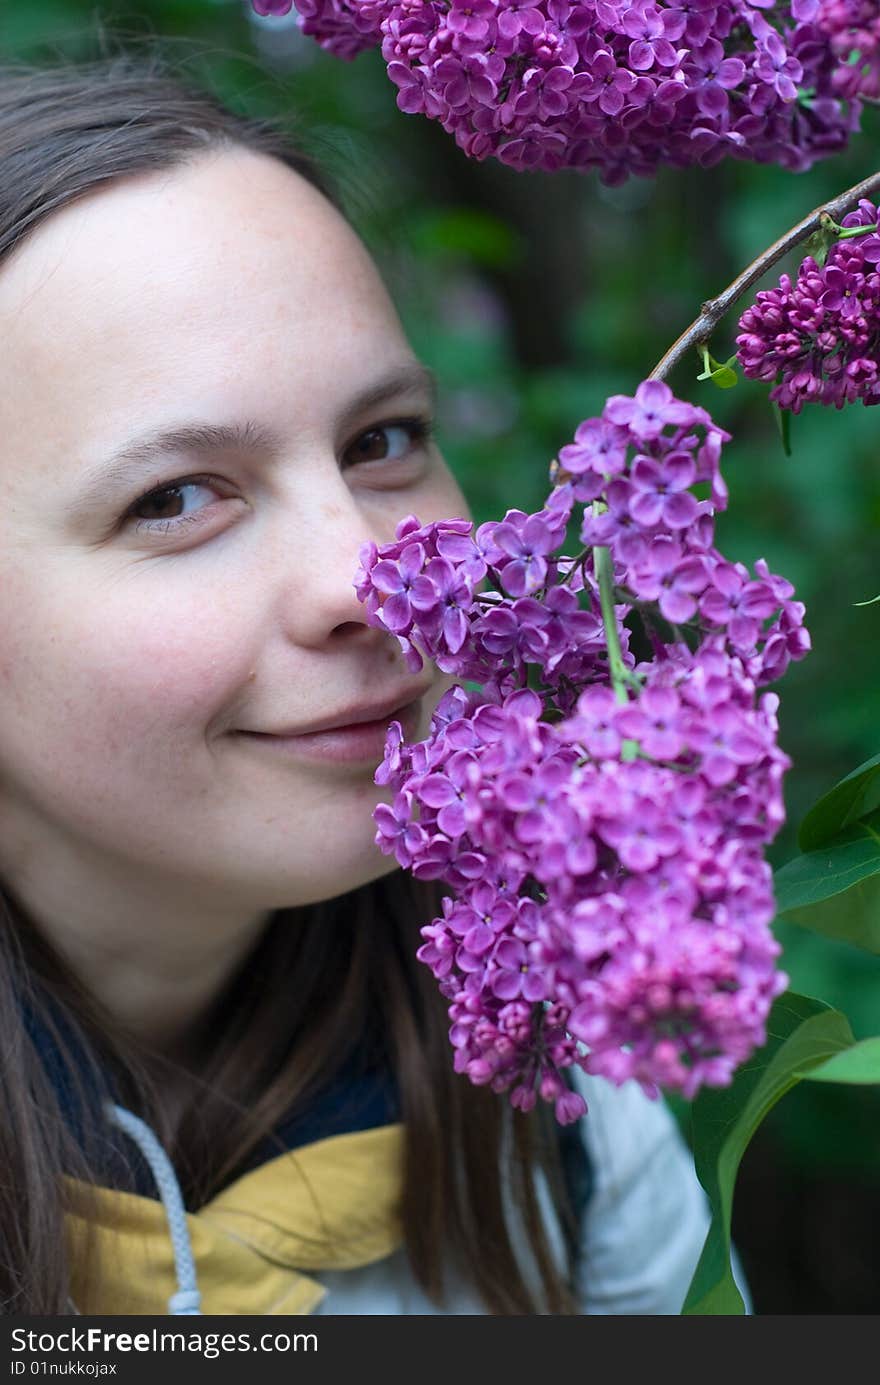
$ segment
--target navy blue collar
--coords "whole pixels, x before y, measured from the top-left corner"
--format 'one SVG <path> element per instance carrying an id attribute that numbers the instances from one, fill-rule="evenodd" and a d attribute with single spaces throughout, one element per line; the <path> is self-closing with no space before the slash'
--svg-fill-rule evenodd
<path id="1" fill-rule="evenodd" d="M 52 1020 L 72 1055 L 83 1092 L 80 1096 L 50 1028 L 39 1020 L 30 1004 L 22 1004 L 23 1020 L 58 1101 L 67 1128 L 82 1149 L 87 1128 L 97 1136 L 101 1186 L 126 1189 L 152 1198 L 158 1197 L 155 1180 L 141 1153 L 124 1132 L 106 1120 L 102 1106 L 108 1100 L 125 1105 L 111 1078 L 102 1072 L 99 1084 L 85 1056 L 82 1040 L 62 1008 L 50 1001 Z M 295 1107 L 256 1147 L 236 1176 L 240 1176 L 289 1151 L 319 1140 L 393 1123 L 401 1119 L 397 1086 L 390 1071 L 369 1065 L 357 1051 L 312 1099 L 305 1111 Z"/>

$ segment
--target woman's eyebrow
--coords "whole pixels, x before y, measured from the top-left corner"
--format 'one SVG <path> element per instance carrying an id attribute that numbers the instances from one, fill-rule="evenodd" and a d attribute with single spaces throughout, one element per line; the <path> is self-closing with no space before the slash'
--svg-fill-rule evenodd
<path id="1" fill-rule="evenodd" d="M 81 492 L 74 509 L 88 509 L 92 501 L 92 492 L 110 485 L 120 485 L 131 480 L 146 466 L 172 453 L 203 454 L 256 448 L 270 456 L 279 455 L 284 445 L 283 437 L 274 430 L 251 419 L 227 424 L 194 421 L 177 424 L 149 433 L 126 444 L 88 472 L 82 480 Z M 432 407 L 436 404 L 437 384 L 434 372 L 417 362 L 391 373 L 362 390 L 346 405 L 338 422 L 343 432 L 368 410 L 397 397 L 418 392 L 429 397 Z"/>

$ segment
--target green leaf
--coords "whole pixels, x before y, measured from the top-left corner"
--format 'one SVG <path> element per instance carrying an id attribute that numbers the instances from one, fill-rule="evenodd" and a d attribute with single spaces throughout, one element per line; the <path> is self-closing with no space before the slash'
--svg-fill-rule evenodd
<path id="1" fill-rule="evenodd" d="M 855 1044 L 849 1049 L 836 1055 L 812 1070 L 801 1074 L 802 1077 L 815 1081 L 864 1085 L 880 1084 L 880 1036 L 874 1036 Z"/>
<path id="2" fill-rule="evenodd" d="M 874 598 L 868 600 L 852 603 L 857 607 L 862 607 L 871 605 L 880 602 L 880 594 Z"/>
<path id="3" fill-rule="evenodd" d="M 692 1106 L 693 1149 L 697 1174 L 709 1198 L 713 1220 L 682 1309 L 682 1315 L 741 1315 L 746 1310 L 734 1280 L 730 1262 L 730 1228 L 735 1180 L 744 1151 L 758 1126 L 772 1107 L 801 1077 L 833 1056 L 852 1047 L 854 1039 L 846 1016 L 817 1000 L 788 991 L 774 1002 L 767 1024 L 768 1042 L 737 1071 L 729 1088 L 703 1089 Z"/>
<path id="4" fill-rule="evenodd" d="M 726 389 L 734 387 L 738 382 L 738 375 L 731 365 L 731 361 L 735 361 L 737 357 L 733 357 L 726 363 L 717 368 L 712 375 L 712 380 L 719 388 Z"/>
<path id="5" fill-rule="evenodd" d="M 825 215 L 820 218 L 819 227 L 807 241 L 805 247 L 806 254 L 812 257 L 820 269 L 825 265 L 829 251 L 839 238 L 839 230 L 829 216 Z"/>
<path id="6" fill-rule="evenodd" d="M 820 798 L 805 816 L 799 828 L 798 845 L 802 851 L 811 851 L 823 845 L 845 828 L 880 805 L 880 753 L 855 769 Z"/>
<path id="7" fill-rule="evenodd" d="M 848 944 L 876 956 L 880 954 L 880 875 L 876 875 L 860 881 L 848 891 L 814 904 L 779 911 L 779 918 L 824 937 Z"/>
<path id="8" fill-rule="evenodd" d="M 733 388 L 738 382 L 738 376 L 734 367 L 737 358 L 734 354 L 726 363 L 718 363 L 710 354 L 706 345 L 698 348 L 702 359 L 704 368 L 702 373 L 697 376 L 697 380 L 710 380 L 718 387 L 724 389 Z"/>
<path id="9" fill-rule="evenodd" d="M 824 267 L 830 249 L 830 245 L 827 239 L 823 237 L 821 233 L 817 233 L 807 241 L 805 248 L 815 261 L 817 265 L 820 269 Z"/>
<path id="10" fill-rule="evenodd" d="M 880 809 L 846 828 L 820 848 L 797 857 L 774 873 L 774 888 L 778 916 L 822 935 L 843 941 L 873 953 L 880 953 Z"/>

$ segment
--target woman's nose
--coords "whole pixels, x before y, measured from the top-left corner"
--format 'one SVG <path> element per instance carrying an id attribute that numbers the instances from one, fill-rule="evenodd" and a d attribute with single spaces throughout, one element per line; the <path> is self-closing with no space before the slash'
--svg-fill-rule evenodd
<path id="1" fill-rule="evenodd" d="M 306 646 L 321 646 L 329 640 L 355 639 L 373 645 L 398 642 L 392 635 L 367 623 L 366 607 L 357 596 L 354 583 L 362 546 L 370 541 L 380 544 L 393 540 L 395 524 L 369 517 L 343 482 L 320 497 L 314 496 L 306 511 L 299 514 L 295 525 L 286 525 L 286 550 L 279 560 L 278 573 L 283 574 L 277 595 L 280 605 L 279 616 L 292 640 Z"/>

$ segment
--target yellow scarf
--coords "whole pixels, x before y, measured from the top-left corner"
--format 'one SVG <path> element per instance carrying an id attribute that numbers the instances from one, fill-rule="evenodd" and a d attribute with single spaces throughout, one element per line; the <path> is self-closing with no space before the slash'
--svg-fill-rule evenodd
<path id="1" fill-rule="evenodd" d="M 311 1313 L 327 1291 L 304 1271 L 355 1268 L 382 1259 L 399 1247 L 403 1239 L 399 1208 L 402 1183 L 403 1126 L 393 1124 L 316 1141 L 273 1159 L 242 1176 L 187 1219 L 204 1315 L 290 1315 Z M 87 1285 L 78 1269 L 85 1227 L 81 1216 L 67 1213 L 66 1228 L 72 1273 L 72 1298 L 83 1315 L 163 1315 L 177 1286 L 168 1220 L 162 1201 L 100 1187 L 96 1235 L 100 1260 L 99 1282 Z"/>

